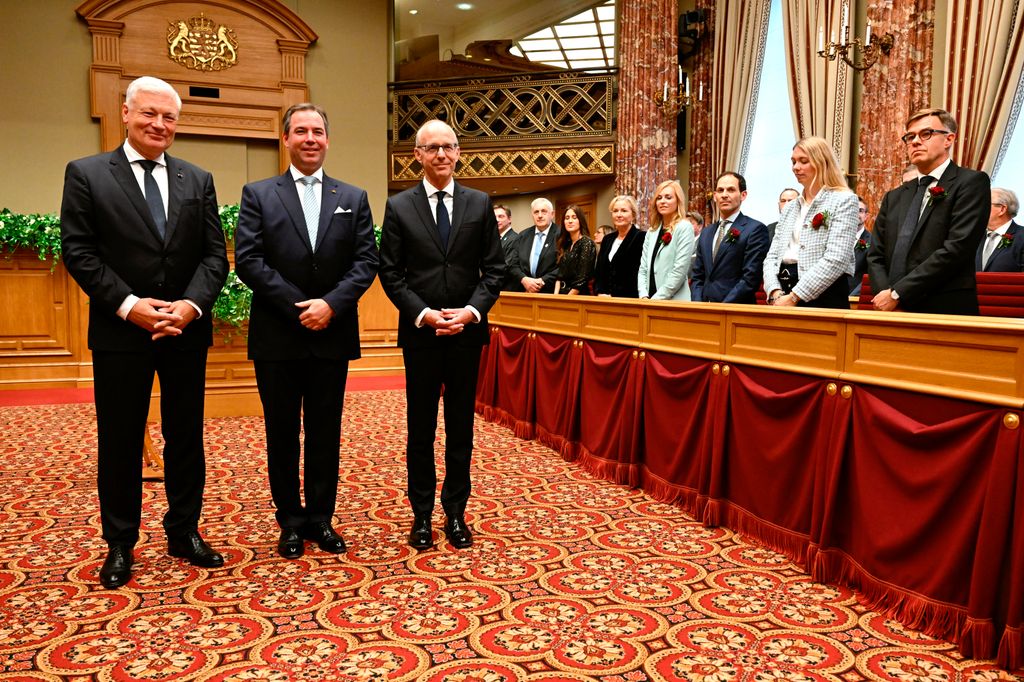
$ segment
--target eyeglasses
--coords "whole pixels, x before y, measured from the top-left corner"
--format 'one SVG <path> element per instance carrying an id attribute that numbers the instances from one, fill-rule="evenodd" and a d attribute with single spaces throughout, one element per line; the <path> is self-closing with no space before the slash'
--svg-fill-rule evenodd
<path id="1" fill-rule="evenodd" d="M 923 142 L 927 142 L 935 133 L 947 134 L 951 134 L 952 131 L 940 129 L 934 129 L 926 128 L 914 133 L 907 133 L 900 138 L 905 144 L 909 144 L 916 139 L 919 139 Z"/>
<path id="2" fill-rule="evenodd" d="M 418 145 L 415 147 L 430 155 L 437 155 L 439 151 L 443 150 L 447 154 L 451 154 L 460 146 L 457 144 L 445 144 L 441 145 L 435 144 L 429 145 Z"/>

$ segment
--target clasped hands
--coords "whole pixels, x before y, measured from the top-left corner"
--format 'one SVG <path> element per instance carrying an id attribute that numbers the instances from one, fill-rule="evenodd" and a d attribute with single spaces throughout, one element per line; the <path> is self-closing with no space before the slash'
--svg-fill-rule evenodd
<path id="1" fill-rule="evenodd" d="M 872 299 L 872 303 L 875 310 L 884 311 L 893 311 L 897 309 L 899 305 L 899 301 L 891 297 L 892 288 L 879 291 Z"/>
<path id="2" fill-rule="evenodd" d="M 475 322 L 475 317 L 471 311 L 466 308 L 428 310 L 422 319 L 422 323 L 434 328 L 436 336 L 445 336 L 461 333 L 466 325 Z"/>
<path id="3" fill-rule="evenodd" d="M 180 335 L 186 326 L 198 316 L 196 309 L 184 299 L 171 302 L 152 298 L 140 298 L 128 313 L 127 320 L 150 332 L 152 340 Z"/>

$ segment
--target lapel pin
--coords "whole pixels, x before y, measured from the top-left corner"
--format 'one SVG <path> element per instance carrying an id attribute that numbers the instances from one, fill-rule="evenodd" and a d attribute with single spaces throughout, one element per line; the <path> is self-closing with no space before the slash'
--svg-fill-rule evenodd
<path id="1" fill-rule="evenodd" d="M 179 171 L 178 173 L 177 171 L 177 177 L 180 179 L 184 178 L 183 177 L 183 173 Z"/>

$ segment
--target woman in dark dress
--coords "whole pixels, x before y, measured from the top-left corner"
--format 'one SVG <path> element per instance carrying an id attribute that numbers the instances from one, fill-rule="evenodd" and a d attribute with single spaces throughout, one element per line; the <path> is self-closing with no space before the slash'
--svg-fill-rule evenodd
<path id="1" fill-rule="evenodd" d="M 595 292 L 599 295 L 638 298 L 638 274 L 645 234 L 635 226 L 639 211 L 635 197 L 627 195 L 620 195 L 613 198 L 609 207 L 616 233 L 604 236 L 598 256 L 595 274 Z"/>
<path id="2" fill-rule="evenodd" d="M 585 216 L 579 206 L 571 205 L 565 209 L 561 223 L 562 229 L 558 243 L 559 270 L 557 292 L 570 295 L 590 294 L 591 281 L 595 267 L 596 247 L 590 235 Z"/>

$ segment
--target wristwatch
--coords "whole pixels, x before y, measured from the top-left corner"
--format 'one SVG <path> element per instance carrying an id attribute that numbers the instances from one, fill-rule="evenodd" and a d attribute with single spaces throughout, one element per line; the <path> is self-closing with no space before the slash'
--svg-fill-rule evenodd
<path id="1" fill-rule="evenodd" d="M 894 289 L 890 289 L 890 295 L 892 300 L 897 301 L 901 298 L 898 292 Z"/>

